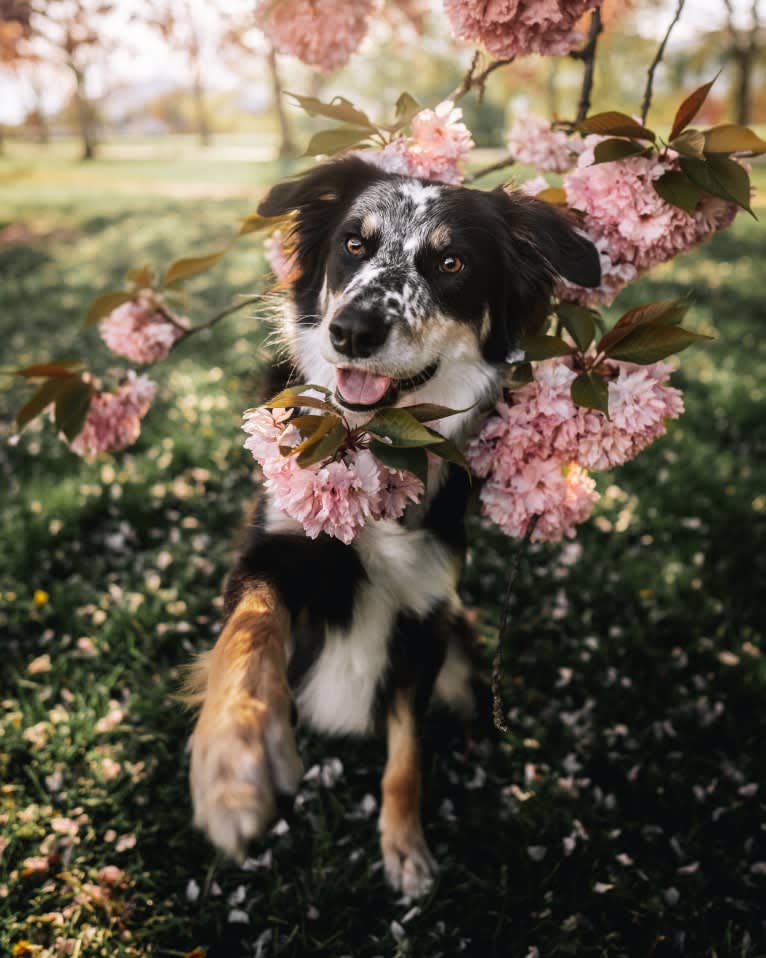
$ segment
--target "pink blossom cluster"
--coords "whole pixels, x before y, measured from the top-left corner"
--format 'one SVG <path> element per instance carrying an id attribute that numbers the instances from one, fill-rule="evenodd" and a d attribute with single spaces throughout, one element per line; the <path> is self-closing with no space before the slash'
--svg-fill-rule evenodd
<path id="1" fill-rule="evenodd" d="M 71 450 L 82 457 L 90 457 L 106 451 L 118 451 L 134 443 L 140 434 L 140 422 L 149 410 L 157 388 L 156 384 L 144 376 L 138 376 L 131 370 L 115 393 L 95 391 L 92 395 L 82 430 L 70 444 Z"/>
<path id="2" fill-rule="evenodd" d="M 402 135 L 396 137 L 380 151 L 365 151 L 360 155 L 366 160 L 389 172 L 457 185 L 463 181 L 458 165 L 475 146 L 470 132 L 462 120 L 462 110 L 455 107 L 453 101 L 447 100 L 437 105 L 434 110 L 426 109 L 416 114 L 411 121 L 411 135 L 406 137 Z"/>
<path id="3" fill-rule="evenodd" d="M 289 282 L 297 265 L 295 251 L 290 249 L 287 244 L 287 240 L 282 230 L 276 230 L 265 240 L 264 247 L 265 255 L 270 267 L 280 282 Z"/>
<path id="4" fill-rule="evenodd" d="M 160 302 L 153 290 L 140 290 L 135 298 L 118 306 L 101 321 L 100 330 L 104 342 L 112 352 L 140 364 L 155 362 L 166 357 L 175 343 L 190 325 L 188 318 L 172 315 Z"/>
<path id="5" fill-rule="evenodd" d="M 280 53 L 293 55 L 306 64 L 323 72 L 331 72 L 345 65 L 360 45 L 367 32 L 370 17 L 376 5 L 370 0 L 288 0 L 257 0 L 255 11 L 255 22 Z"/>
<path id="6" fill-rule="evenodd" d="M 598 289 L 588 291 L 568 286 L 566 297 L 584 303 L 598 301 L 609 304 L 620 289 L 641 273 L 702 242 L 714 233 L 729 226 L 737 212 L 735 205 L 708 194 L 703 195 L 693 215 L 664 201 L 654 189 L 653 183 L 667 172 L 678 169 L 676 156 L 660 156 L 653 154 L 593 165 L 593 147 L 600 137 L 587 137 L 587 148 L 580 156 L 577 167 L 563 178 L 568 205 L 584 214 L 583 227 L 596 244 L 601 257 L 602 283 Z"/>
<path id="7" fill-rule="evenodd" d="M 508 134 L 507 142 L 510 153 L 519 162 L 534 166 L 540 171 L 562 173 L 572 168 L 582 143 L 581 137 L 577 136 L 570 138 L 564 131 L 552 129 L 550 121 L 536 115 L 529 114 L 517 116 Z"/>
<path id="8" fill-rule="evenodd" d="M 275 504 L 291 518 L 300 523 L 309 537 L 313 539 L 324 533 L 349 544 L 370 520 L 400 518 L 409 502 L 417 502 L 423 493 L 423 483 L 410 473 L 386 467 L 366 449 L 346 449 L 341 458 L 301 468 L 295 455 L 283 454 L 280 448 L 293 449 L 301 440 L 300 432 L 289 421 L 289 414 L 285 411 L 259 408 L 247 411 L 242 426 L 249 436 L 244 445 L 261 465 L 264 477 L 264 485 L 273 494 Z"/>
<path id="9" fill-rule="evenodd" d="M 571 398 L 571 385 L 577 374 L 567 359 L 559 358 L 535 364 L 534 381 L 513 392 L 510 402 L 500 401 L 477 437 L 470 441 L 465 454 L 474 473 L 487 480 L 480 493 L 484 513 L 509 535 L 522 537 L 532 516 L 539 517 L 532 541 L 555 540 L 574 535 L 574 526 L 588 518 L 597 497 L 594 484 L 584 470 L 610 468 L 625 463 L 666 432 L 665 420 L 678 418 L 684 410 L 680 392 L 666 384 L 673 367 L 666 362 L 643 366 L 613 361 L 607 368 L 610 419 L 598 411 L 576 406 Z"/>
<path id="10" fill-rule="evenodd" d="M 578 22 L 586 12 L 600 6 L 603 0 L 445 0 L 444 7 L 454 32 L 460 39 L 481 43 L 498 58 L 510 58 L 533 53 L 559 55 L 567 53 L 581 42 L 583 36 L 576 28 Z"/>

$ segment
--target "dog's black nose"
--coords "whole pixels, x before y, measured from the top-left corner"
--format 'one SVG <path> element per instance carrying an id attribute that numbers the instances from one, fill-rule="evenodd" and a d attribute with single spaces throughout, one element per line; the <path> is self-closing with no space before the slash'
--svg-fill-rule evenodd
<path id="1" fill-rule="evenodd" d="M 386 341 L 389 328 L 384 316 L 376 311 L 359 309 L 355 307 L 345 307 L 333 320 L 329 327 L 330 339 L 333 346 L 339 353 L 352 358 L 367 358 Z"/>

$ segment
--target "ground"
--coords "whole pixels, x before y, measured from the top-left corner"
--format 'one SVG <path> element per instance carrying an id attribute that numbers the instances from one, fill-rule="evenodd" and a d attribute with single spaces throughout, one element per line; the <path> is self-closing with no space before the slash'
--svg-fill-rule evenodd
<path id="1" fill-rule="evenodd" d="M 531 548 L 515 585 L 504 657 L 511 734 L 495 738 L 477 729 L 472 750 L 459 733 L 433 735 L 426 766 L 425 830 L 442 867 L 433 895 L 415 905 L 391 895 L 383 883 L 375 825 L 382 746 L 299 735 L 308 773 L 291 821 L 279 823 L 242 869 L 221 859 L 191 827 L 186 775 L 190 717 L 174 699 L 183 665 L 217 634 L 220 589 L 253 477 L 238 424 L 267 362 L 263 321 L 247 311 L 180 347 L 173 361 L 152 370 L 162 392 L 134 449 L 87 465 L 57 441 L 49 424 L 28 430 L 17 444 L 0 441 L 0 583 L 3 668 L 0 677 L 0 953 L 98 956 L 383 955 L 446 956 L 763 955 L 766 881 L 763 584 L 766 579 L 766 524 L 763 303 L 764 226 L 742 214 L 731 231 L 631 288 L 617 307 L 692 293 L 692 328 L 716 335 L 715 343 L 685 351 L 675 381 L 685 389 L 687 412 L 663 440 L 627 468 L 599 477 L 603 500 L 574 543 Z M 237 151 L 204 154 L 166 149 L 160 159 L 121 158 L 118 150 L 87 168 L 70 159 L 62 146 L 53 158 L 18 152 L 0 163 L 4 200 L 0 230 L 0 314 L 4 369 L 51 355 L 85 354 L 103 369 L 110 364 L 96 333 L 78 330 L 88 302 L 99 292 L 119 285 L 126 268 L 218 248 L 280 170 Z M 480 610 L 485 656 L 491 656 L 511 543 L 474 521 L 463 589 L 467 603 Z M 193 290 L 188 310 L 195 320 L 268 283 L 257 239 L 247 238 Z M 16 386 L 1 399 L 8 419 L 23 395 Z"/>

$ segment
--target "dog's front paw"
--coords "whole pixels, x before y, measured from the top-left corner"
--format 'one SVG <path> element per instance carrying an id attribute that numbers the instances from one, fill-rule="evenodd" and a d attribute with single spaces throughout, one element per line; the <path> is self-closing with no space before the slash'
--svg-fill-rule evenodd
<path id="1" fill-rule="evenodd" d="M 254 699 L 215 716 L 203 709 L 193 735 L 190 775 L 195 825 L 205 831 L 212 842 L 236 860 L 244 860 L 249 842 L 263 834 L 275 816 L 277 794 L 295 794 L 303 774 L 303 765 L 297 753 L 294 736 L 288 720 L 269 714 L 264 705 Z"/>
<path id="2" fill-rule="evenodd" d="M 420 828 L 413 827 L 404 830 L 384 828 L 381 835 L 381 846 L 386 877 L 392 888 L 412 898 L 421 897 L 431 891 L 437 870 L 437 864 L 430 852 Z"/>

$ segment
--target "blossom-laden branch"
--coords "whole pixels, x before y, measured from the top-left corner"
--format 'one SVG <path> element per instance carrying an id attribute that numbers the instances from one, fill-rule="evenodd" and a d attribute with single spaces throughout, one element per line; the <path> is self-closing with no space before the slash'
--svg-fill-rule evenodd
<path id="1" fill-rule="evenodd" d="M 661 61 L 669 38 L 676 24 L 679 20 L 685 5 L 685 0 L 678 0 L 676 10 L 672 19 L 663 37 L 647 73 L 647 80 L 641 108 L 641 124 L 646 122 L 651 104 L 653 89 L 654 76 L 657 68 Z"/>

